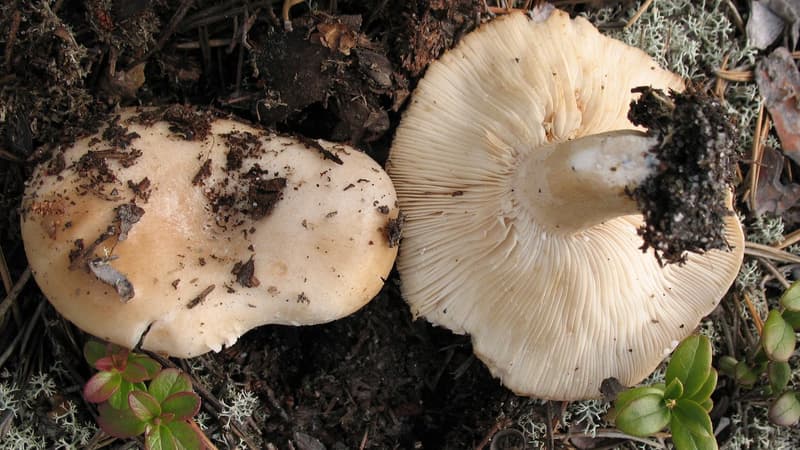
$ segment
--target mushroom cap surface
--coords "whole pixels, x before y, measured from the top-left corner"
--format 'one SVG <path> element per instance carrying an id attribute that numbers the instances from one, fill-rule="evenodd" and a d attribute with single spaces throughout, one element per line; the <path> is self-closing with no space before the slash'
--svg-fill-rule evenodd
<path id="1" fill-rule="evenodd" d="M 587 21 L 556 10 L 545 22 L 533 23 L 520 13 L 498 18 L 465 37 L 458 46 L 431 65 L 416 90 L 396 134 L 386 167 L 397 188 L 400 207 L 406 217 L 398 263 L 402 293 L 415 315 L 459 333 L 470 333 L 475 353 L 504 384 L 518 394 L 561 400 L 597 398 L 602 381 L 612 376 L 628 387 L 648 376 L 678 342 L 693 331 L 703 316 L 712 311 L 737 275 L 743 253 L 743 235 L 735 214 L 726 219 L 726 237 L 733 250 L 690 254 L 686 265 L 660 267 L 651 251 L 643 254 L 637 229 L 642 223 L 641 215 L 624 215 L 573 233 L 541 225 L 515 192 L 511 176 L 521 161 L 544 145 L 614 130 L 636 129 L 626 118 L 635 86 L 682 90 L 680 78 L 660 68 L 644 52 L 602 35 Z"/>
<path id="2" fill-rule="evenodd" d="M 119 120 L 131 142 L 124 148 L 111 143 L 101 134 L 82 139 L 63 152 L 62 170 L 53 173 L 54 162 L 38 166 L 26 191 L 22 208 L 22 232 L 30 266 L 42 291 L 61 314 L 87 332 L 131 349 L 141 340 L 142 348 L 179 357 L 190 357 L 231 345 L 247 330 L 263 324 L 302 325 L 324 323 L 353 313 L 376 295 L 392 267 L 398 249 L 390 247 L 386 235 L 387 223 L 398 215 L 393 184 L 380 166 L 364 153 L 344 145 L 279 136 L 230 119 L 211 119 L 209 135 L 189 141 L 175 134 L 172 124 L 162 121 L 144 125 L 134 110 L 126 109 Z M 127 302 L 115 289 L 121 273 L 132 286 L 134 294 Z M 139 218 L 122 217 L 122 211 L 138 211 Z M 111 225 L 117 232 L 102 238 Z M 86 269 L 94 263 L 99 271 Z M 124 237 L 118 232 L 128 226 Z"/>

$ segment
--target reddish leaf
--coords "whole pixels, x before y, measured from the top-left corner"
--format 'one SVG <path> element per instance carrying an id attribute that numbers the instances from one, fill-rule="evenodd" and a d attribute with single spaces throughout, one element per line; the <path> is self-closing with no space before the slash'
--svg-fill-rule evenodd
<path id="1" fill-rule="evenodd" d="M 147 371 L 145 367 L 134 362 L 129 361 L 126 365 L 125 370 L 121 373 L 124 380 L 134 383 L 142 382 L 148 379 L 148 375 Z"/>
<path id="2" fill-rule="evenodd" d="M 192 418 L 199 411 L 201 403 L 200 397 L 196 394 L 192 392 L 179 392 L 166 398 L 161 404 L 162 411 L 165 413 L 171 413 L 175 415 L 175 420 L 183 420 Z"/>
<path id="3" fill-rule="evenodd" d="M 109 399 L 119 388 L 122 381 L 121 375 L 115 371 L 110 372 L 104 371 L 96 373 L 86 384 L 83 390 L 83 394 L 86 400 L 93 403 L 102 403 Z"/>
<path id="4" fill-rule="evenodd" d="M 128 350 L 118 346 L 114 346 L 116 347 L 114 351 L 110 353 L 111 360 L 114 367 L 120 371 L 124 371 L 127 365 L 128 360 L 129 352 Z"/>
<path id="5" fill-rule="evenodd" d="M 143 391 L 135 390 L 129 393 L 128 400 L 129 406 L 133 414 L 139 419 L 145 422 L 148 422 L 161 415 L 161 408 L 158 401 L 151 395 Z"/>
<path id="6" fill-rule="evenodd" d="M 155 360 L 145 355 L 133 353 L 129 357 L 128 364 L 136 364 L 144 368 L 147 375 L 147 380 L 151 379 L 161 370 L 162 366 Z"/>
<path id="7" fill-rule="evenodd" d="M 98 359 L 94 362 L 94 366 L 97 370 L 102 371 L 112 371 L 114 368 L 114 363 L 111 356 L 105 356 Z"/>
<path id="8" fill-rule="evenodd" d="M 107 403 L 103 403 L 98 406 L 99 415 L 97 418 L 97 423 L 105 433 L 118 438 L 127 438 L 139 435 L 145 431 L 146 423 L 141 421 L 132 413 L 130 409 L 121 410 L 115 409 Z"/>

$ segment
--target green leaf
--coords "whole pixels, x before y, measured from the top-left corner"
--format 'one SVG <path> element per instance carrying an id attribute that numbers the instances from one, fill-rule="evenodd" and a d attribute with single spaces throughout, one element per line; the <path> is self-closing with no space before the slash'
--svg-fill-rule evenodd
<path id="1" fill-rule="evenodd" d="M 146 378 L 139 381 L 149 380 L 156 376 L 156 374 L 160 371 L 162 367 L 160 363 L 153 359 L 143 354 L 134 353 L 129 356 L 128 364 L 135 364 L 142 367 L 146 374 Z"/>
<path id="2" fill-rule="evenodd" d="M 615 424 L 621 430 L 633 436 L 647 436 L 660 431 L 666 427 L 670 419 L 670 411 L 666 406 L 664 400 L 663 393 L 647 393 L 627 401 L 623 407 L 617 409 Z"/>
<path id="3" fill-rule="evenodd" d="M 800 312 L 800 281 L 796 281 L 784 292 L 780 299 L 780 304 L 787 310 L 798 312 Z"/>
<path id="4" fill-rule="evenodd" d="M 739 384 L 747 386 L 751 386 L 758 380 L 758 376 L 743 360 L 736 365 L 735 369 L 734 378 Z"/>
<path id="5" fill-rule="evenodd" d="M 85 344 L 83 348 L 83 354 L 85 358 L 89 365 L 94 366 L 96 361 L 105 356 L 106 356 L 106 344 L 94 339 L 89 339 Z"/>
<path id="6" fill-rule="evenodd" d="M 112 436 L 119 438 L 127 438 L 139 435 L 145 431 L 146 423 L 140 420 L 132 413 L 130 409 L 119 410 L 114 408 L 107 403 L 103 403 L 98 406 L 98 413 L 97 422 L 103 431 Z"/>
<path id="7" fill-rule="evenodd" d="M 776 310 L 771 310 L 763 327 L 762 334 L 762 346 L 769 359 L 775 361 L 788 361 L 789 357 L 793 354 L 795 348 L 796 338 L 794 330 L 782 317 L 780 312 Z"/>
<path id="8" fill-rule="evenodd" d="M 735 372 L 735 368 L 738 362 L 734 357 L 726 355 L 720 358 L 718 362 L 720 371 L 729 376 L 734 377 Z"/>
<path id="9" fill-rule="evenodd" d="M 800 312 L 786 310 L 782 312 L 782 316 L 787 323 L 796 331 L 800 331 Z"/>
<path id="10" fill-rule="evenodd" d="M 791 426 L 797 424 L 800 419 L 800 401 L 799 401 L 796 393 L 792 391 L 787 391 L 775 400 L 770 407 L 768 413 L 769 420 L 774 423 L 781 426 Z"/>
<path id="11" fill-rule="evenodd" d="M 129 393 L 137 389 L 136 385 L 127 381 L 123 379 L 120 384 L 119 389 L 108 399 L 108 403 L 113 407 L 117 409 L 128 409 L 128 397 Z"/>
<path id="12" fill-rule="evenodd" d="M 706 400 L 700 403 L 700 405 L 706 412 L 710 413 L 713 408 L 714 404 L 712 399 L 711 398 L 707 398 Z"/>
<path id="13" fill-rule="evenodd" d="M 702 386 L 690 399 L 698 403 L 702 403 L 706 400 L 710 398 L 716 387 L 718 379 L 718 375 L 716 370 L 712 368 L 709 372 L 708 376 L 705 382 Z"/>
<path id="14" fill-rule="evenodd" d="M 170 429 L 165 426 L 158 424 L 160 425 L 154 425 L 148 428 L 145 438 L 145 450 L 176 450 L 179 448 L 177 442 Z"/>
<path id="15" fill-rule="evenodd" d="M 179 392 L 169 396 L 161 404 L 161 406 L 163 413 L 170 413 L 175 415 L 175 420 L 180 421 L 192 418 L 199 411 L 201 404 L 201 400 L 199 396 L 192 392 Z"/>
<path id="16" fill-rule="evenodd" d="M 775 394 L 782 392 L 786 387 L 792 376 L 792 371 L 788 362 L 770 361 L 767 372 L 771 390 Z"/>
<path id="17" fill-rule="evenodd" d="M 674 379 L 678 379 L 683 383 L 685 397 L 692 397 L 702 388 L 708 377 L 709 372 L 711 368 L 712 350 L 710 341 L 705 336 L 695 335 L 687 338 L 677 347 L 673 354 L 667 369 L 665 379 L 668 386 Z"/>
<path id="18" fill-rule="evenodd" d="M 679 399 L 672 411 L 672 415 L 670 423 L 670 429 L 672 433 L 673 442 L 677 450 L 716 450 L 718 447 L 713 432 L 711 421 L 706 409 L 694 401 L 686 399 Z"/>
<path id="19" fill-rule="evenodd" d="M 614 403 L 614 407 L 613 409 L 617 411 L 625 408 L 629 402 L 644 395 L 650 394 L 655 395 L 659 395 L 663 397 L 664 393 L 664 388 L 655 386 L 642 386 L 640 387 L 628 389 L 619 393 Z"/>
<path id="20" fill-rule="evenodd" d="M 151 395 L 144 391 L 134 390 L 129 394 L 128 399 L 129 406 L 134 415 L 139 419 L 145 422 L 148 422 L 161 415 L 161 408 L 159 402 Z"/>
<path id="21" fill-rule="evenodd" d="M 193 392 L 190 378 L 184 373 L 176 369 L 169 368 L 159 372 L 149 385 L 148 392 L 160 402 L 162 402 L 168 397 L 179 392 Z"/>
<path id="22" fill-rule="evenodd" d="M 700 436 L 713 436 L 713 429 L 711 420 L 709 415 L 703 407 L 695 401 L 687 399 L 679 399 L 676 403 L 673 409 L 673 418 L 684 423 L 692 434 Z"/>
<path id="23" fill-rule="evenodd" d="M 665 399 L 675 399 L 679 398 L 683 395 L 683 391 L 684 391 L 682 382 L 678 378 L 674 378 L 666 388 L 663 395 Z"/>
<path id="24" fill-rule="evenodd" d="M 204 441 L 201 435 L 201 431 L 192 423 L 185 421 L 175 421 L 165 425 L 172 433 L 180 449 L 191 450 L 203 449 L 205 447 L 203 443 Z"/>
<path id="25" fill-rule="evenodd" d="M 91 377 L 84 387 L 83 392 L 84 398 L 88 401 L 94 403 L 102 403 L 109 399 L 119 388 L 122 381 L 120 373 L 115 371 L 103 371 L 97 373 Z"/>
<path id="26" fill-rule="evenodd" d="M 676 450 L 718 450 L 717 442 L 713 436 L 699 436 L 691 434 L 684 423 L 673 418 L 673 419 L 670 423 L 673 443 Z"/>

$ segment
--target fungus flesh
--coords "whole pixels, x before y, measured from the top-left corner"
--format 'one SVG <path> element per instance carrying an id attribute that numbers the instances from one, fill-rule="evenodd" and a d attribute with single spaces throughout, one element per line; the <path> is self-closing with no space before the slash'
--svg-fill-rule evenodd
<path id="1" fill-rule="evenodd" d="M 503 383 L 517 393 L 551 399 L 570 400 L 599 397 L 602 380 L 614 377 L 627 386 L 635 384 L 651 372 L 678 341 L 692 332 L 702 317 L 712 311 L 734 279 L 742 259 L 743 239 L 722 170 L 716 178 L 723 212 L 718 216 L 716 245 L 698 245 L 690 239 L 672 247 L 679 234 L 653 233 L 645 252 L 641 235 L 647 236 L 651 222 L 662 227 L 681 223 L 680 211 L 655 201 L 651 221 L 644 224 L 639 204 L 631 195 L 647 180 L 662 172 L 665 164 L 652 150 L 671 138 L 667 129 L 661 130 L 643 114 L 636 116 L 651 132 L 630 122 L 628 113 L 642 86 L 667 92 L 684 90 L 680 78 L 659 68 L 645 53 L 599 34 L 587 21 L 556 10 L 547 20 L 535 22 L 518 13 L 502 17 L 482 26 L 431 66 L 417 87 L 397 132 L 386 167 L 396 186 L 405 224 L 398 263 L 402 293 L 415 315 L 459 333 L 470 333 L 476 354 Z M 710 145 L 730 148 L 727 137 L 712 127 Z"/>
<path id="2" fill-rule="evenodd" d="M 393 185 L 381 167 L 365 154 L 345 145 L 275 135 L 247 124 L 184 107 L 172 107 L 165 110 L 125 110 L 99 134 L 82 139 L 53 157 L 58 164 L 40 164 L 30 181 L 22 204 L 22 231 L 30 266 L 42 291 L 61 314 L 87 332 L 132 349 L 140 340 L 142 348 L 188 358 L 232 344 L 246 331 L 261 324 L 313 324 L 327 322 L 353 313 L 376 295 L 393 264 L 397 249 L 390 246 L 385 232 L 389 222 L 398 216 Z"/>

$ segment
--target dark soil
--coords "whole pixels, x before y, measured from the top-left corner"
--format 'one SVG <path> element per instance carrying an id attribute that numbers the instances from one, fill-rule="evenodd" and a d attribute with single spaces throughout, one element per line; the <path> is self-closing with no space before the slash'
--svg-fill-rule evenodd
<path id="1" fill-rule="evenodd" d="M 638 231 L 644 241 L 643 252 L 652 247 L 659 262 L 685 263 L 687 252 L 702 253 L 712 249 L 730 250 L 724 234 L 725 217 L 731 214 L 727 203 L 735 180 L 735 168 L 739 159 L 735 131 L 721 104 L 717 100 L 698 92 L 675 93 L 643 88 L 641 97 L 632 103 L 628 116 L 632 123 L 646 127 L 650 135 L 657 136 L 658 144 L 650 151 L 658 158 L 659 166 L 655 174 L 649 177 L 631 193 L 643 214 L 645 223 Z"/>
<path id="2" fill-rule="evenodd" d="M 483 0 L 321 0 L 312 12 L 305 2 L 291 7 L 291 31 L 284 27 L 279 0 L 6 0 L 0 3 L 0 265 L 6 288 L 18 280 L 23 287 L 8 313 L 0 316 L 0 382 L 22 383 L 41 372 L 53 373 L 57 394 L 32 400 L 34 432 L 53 443 L 65 432 L 54 420 L 70 401 L 78 406 L 81 422 L 91 422 L 97 409 L 83 400 L 79 391 L 92 372 L 80 353 L 87 336 L 62 319 L 49 305 L 31 279 L 19 231 L 19 207 L 24 185 L 36 164 L 49 160 L 51 173 L 68 170 L 57 156 L 59 148 L 77 137 L 102 130 L 101 125 L 121 105 L 159 106 L 173 124 L 173 131 L 187 139 L 201 139 L 207 129 L 179 105 L 202 106 L 211 114 L 227 114 L 283 132 L 353 144 L 382 163 L 406 101 L 430 62 L 489 16 Z M 329 324 L 309 327 L 265 326 L 247 333 L 233 348 L 189 360 L 162 360 L 190 372 L 209 416 L 207 433 L 220 448 L 341 449 L 413 449 L 524 448 L 522 417 L 546 424 L 550 433 L 567 406 L 516 397 L 491 377 L 487 369 L 474 357 L 468 338 L 413 320 L 397 289 L 398 276 L 393 272 L 379 296 L 357 314 Z M 114 154 L 83 161 L 74 170 L 84 170 L 88 188 L 101 190 L 107 176 L 101 157 L 136 158 L 136 153 L 123 148 L 131 138 L 122 127 L 111 126 L 104 137 L 116 142 Z M 234 423 L 218 415 L 232 400 L 230 390 L 254 392 L 259 403 L 251 418 Z M 228 155 L 229 170 L 236 170 L 251 149 L 246 136 L 231 136 L 239 152 Z M 144 203 L 148 200 L 150 180 L 128 180 L 129 189 Z M 241 286 L 258 283 L 245 260 L 233 272 Z M 254 184 L 250 196 L 280 196 L 279 180 L 268 186 Z M 15 417 L 0 408 L 0 445 Z M 598 448 L 621 440 L 584 438 L 582 448 Z M 394 245 L 400 241 L 401 218 L 386 231 Z M 135 211 L 120 212 L 119 226 L 134 224 Z M 120 281 L 110 266 L 98 267 L 113 285 Z M 186 306 L 193 307 L 218 286 L 211 285 Z M 90 264 L 81 255 L 92 253 L 76 248 L 78 264 Z M 617 3 L 597 0 L 585 8 Z M 121 448 L 126 442 L 95 443 Z M 555 447 L 571 445 L 555 439 Z M 204 183 L 203 171 L 195 179 Z"/>
<path id="3" fill-rule="evenodd" d="M 9 1 L 0 6 L 0 151 L 0 210 L 0 244 L 12 279 L 17 281 L 27 266 L 19 232 L 18 207 L 26 179 L 34 168 L 76 137 L 99 131 L 118 105 L 164 106 L 155 115 L 168 117 L 175 133 L 187 139 L 201 139 L 207 128 L 179 105 L 199 105 L 286 132 L 354 144 L 382 162 L 405 101 L 428 64 L 486 17 L 482 1 L 324 1 L 312 12 L 304 3 L 291 8 L 292 31 L 283 29 L 280 1 L 63 0 L 53 3 L 41 1 Z M 532 409 L 531 401 L 515 397 L 498 383 L 473 355 L 468 339 L 412 319 L 399 294 L 394 273 L 381 294 L 361 312 L 331 324 L 302 328 L 267 326 L 247 333 L 235 347 L 191 361 L 172 361 L 193 375 L 212 419 L 216 418 L 229 387 L 250 390 L 261 404 L 249 420 L 229 428 L 215 419 L 207 433 L 255 448 L 267 447 L 307 449 L 401 448 L 458 449 L 486 446 L 491 435 L 513 423 L 507 418 Z M 83 421 L 92 421 L 93 407 L 81 400 L 79 388 L 92 373 L 79 352 L 87 336 L 57 316 L 31 280 L 19 296 L 13 312 L 0 321 L 0 348 L 13 350 L 3 367 L 18 381 L 49 370 L 54 360 L 65 369 L 57 378 L 59 395 L 36 405 L 42 420 L 35 431 L 53 440 L 59 433 L 51 415 L 68 400 L 79 404 Z M 94 155 L 73 170 L 83 170 L 91 189 L 103 189 L 105 157 L 136 158 L 124 148 L 133 137 L 114 121 L 104 131 L 104 139 L 113 140 L 118 155 Z M 250 149 L 246 136 L 230 136 L 240 151 L 227 157 L 231 170 Z M 151 183 L 146 179 L 128 182 L 136 197 L 146 201 Z M 240 284 L 257 283 L 244 260 L 235 271 Z M 253 186 L 248 196 L 280 195 L 280 186 Z M 119 281 L 110 265 L 96 268 L 113 284 Z M 133 215 L 120 214 L 120 229 L 135 222 Z M 400 222 L 389 234 L 395 243 L 399 242 Z M 63 171 L 55 157 L 53 172 Z M 203 301 L 201 294 L 186 307 Z"/>

